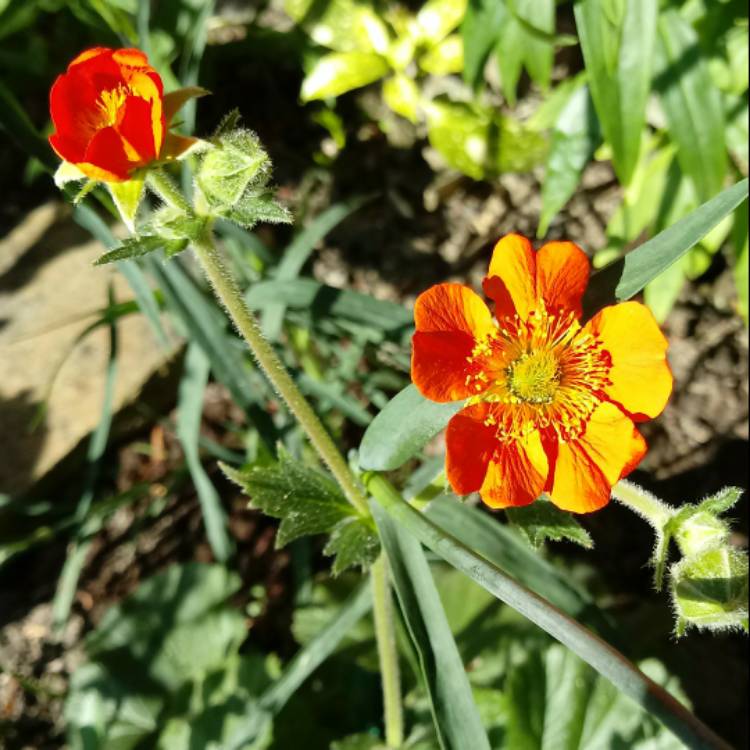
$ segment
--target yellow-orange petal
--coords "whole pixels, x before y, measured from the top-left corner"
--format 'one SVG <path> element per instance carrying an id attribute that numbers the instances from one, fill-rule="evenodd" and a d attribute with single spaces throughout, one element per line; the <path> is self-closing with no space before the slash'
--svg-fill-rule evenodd
<path id="1" fill-rule="evenodd" d="M 542 492 L 548 475 L 549 466 L 547 457 L 543 448 L 539 432 L 535 430 L 521 438 L 502 444 L 489 463 L 485 479 L 480 490 L 480 496 L 487 505 L 494 508 L 519 507 L 532 503 Z"/>
<path id="2" fill-rule="evenodd" d="M 591 415 L 585 432 L 575 440 L 559 443 L 551 476 L 546 488 L 553 503 L 562 509 L 579 513 L 591 512 L 608 504 L 612 486 L 634 469 L 646 453 L 647 447 L 645 441 L 629 417 L 612 403 L 602 402 Z"/>
<path id="3" fill-rule="evenodd" d="M 148 59 L 145 53 L 138 49 L 134 48 L 121 48 L 113 51 L 113 59 L 119 64 L 134 67 L 144 67 L 148 66 Z"/>
<path id="4" fill-rule="evenodd" d="M 479 296 L 467 287 L 459 284 L 441 284 L 432 287 L 417 298 L 414 311 L 417 330 L 412 340 L 412 358 L 411 369 L 412 381 L 424 396 L 432 400 L 442 402 L 459 400 L 478 393 L 477 382 L 469 379 L 482 371 L 481 357 L 472 356 L 476 346 L 494 332 L 495 328 L 489 309 Z"/>
<path id="5" fill-rule="evenodd" d="M 650 310 L 638 302 L 630 301 L 604 308 L 589 321 L 584 328 L 600 339 L 603 347 L 611 355 L 612 365 L 608 377 L 612 384 L 605 387 L 605 394 L 624 409 L 637 422 L 657 416 L 664 408 L 672 391 L 673 377 L 666 359 L 668 344 Z"/>
<path id="6" fill-rule="evenodd" d="M 549 242 L 542 246 L 536 255 L 536 287 L 537 297 L 543 300 L 548 311 L 552 313 L 573 311 L 579 318 L 582 312 L 581 301 L 589 279 L 590 263 L 584 251 L 573 242 Z"/>
<path id="7" fill-rule="evenodd" d="M 507 316 L 512 317 L 516 312 L 523 319 L 527 318 L 530 311 L 538 307 L 536 288 L 536 262 L 535 253 L 529 240 L 518 234 L 508 234 L 499 240 L 493 251 L 488 273 L 483 282 L 484 293 L 495 302 L 496 314 L 498 318 Z"/>
<path id="8" fill-rule="evenodd" d="M 90 59 L 104 55 L 111 56 L 113 52 L 112 48 L 102 47 L 94 47 L 83 51 L 70 62 L 67 69 L 84 62 Z"/>
<path id="9" fill-rule="evenodd" d="M 495 434 L 495 428 L 484 424 L 490 410 L 490 405 L 484 402 L 466 408 L 451 418 L 446 429 L 446 475 L 451 486 L 457 495 L 466 495 L 479 490 L 483 484 L 489 463 L 498 444 Z"/>

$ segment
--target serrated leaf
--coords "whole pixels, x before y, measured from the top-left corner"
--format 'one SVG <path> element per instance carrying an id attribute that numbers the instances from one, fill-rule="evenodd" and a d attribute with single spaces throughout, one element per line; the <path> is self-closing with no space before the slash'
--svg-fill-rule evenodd
<path id="1" fill-rule="evenodd" d="M 148 225 L 153 233 L 170 240 L 195 240 L 204 232 L 206 225 L 206 219 L 200 216 L 190 215 L 171 207 L 167 206 L 155 211 Z"/>
<path id="2" fill-rule="evenodd" d="M 135 232 L 135 218 L 144 193 L 145 181 L 143 177 L 134 177 L 123 182 L 107 182 L 106 185 L 112 197 L 116 207 L 124 223 L 131 232 Z"/>
<path id="3" fill-rule="evenodd" d="M 593 542 L 587 531 L 582 527 L 571 513 L 561 510 L 543 496 L 530 505 L 522 507 L 507 508 L 506 512 L 509 519 L 529 542 L 535 548 L 540 548 L 547 540 L 556 541 L 569 541 L 588 549 L 593 548 Z"/>
<path id="4" fill-rule="evenodd" d="M 279 463 L 270 466 L 262 465 L 239 470 L 221 464 L 222 469 L 229 479 L 238 484 L 248 496 L 252 506 L 281 521 L 275 544 L 279 549 L 298 537 L 329 532 L 341 521 L 352 517 L 355 512 L 333 479 L 296 461 L 282 449 L 279 453 Z"/>
<path id="5" fill-rule="evenodd" d="M 735 505 L 743 495 L 744 491 L 742 488 L 738 487 L 729 486 L 712 495 L 701 501 L 698 505 L 699 510 L 718 515 L 724 513 Z"/>
<path id="6" fill-rule="evenodd" d="M 685 558 L 670 568 L 670 585 L 676 617 L 676 632 L 681 636 L 689 626 L 710 630 L 748 629 L 748 558 L 746 552 L 722 545 L 697 555 Z"/>
<path id="7" fill-rule="evenodd" d="M 377 535 L 372 526 L 360 517 L 352 517 L 339 522 L 333 529 L 328 542 L 323 551 L 327 556 L 335 556 L 332 568 L 334 577 L 350 567 L 359 567 L 365 570 L 376 560 L 380 551 L 380 543 Z"/>
<path id="8" fill-rule="evenodd" d="M 222 214 L 225 218 L 247 229 L 251 228 L 260 222 L 273 223 L 292 223 L 292 216 L 288 209 L 277 202 L 272 192 L 256 193 L 249 191 L 235 205 Z"/>
<path id="9" fill-rule="evenodd" d="M 344 52 L 325 55 L 319 59 L 305 78 L 302 85 L 301 94 L 302 101 L 308 101 L 338 96 L 348 91 L 362 87 L 383 77 L 390 69 L 384 57 L 375 53 L 355 52 Z"/>
<path id="10" fill-rule="evenodd" d="M 105 253 L 95 261 L 93 265 L 102 265 L 117 261 L 144 256 L 160 249 L 169 257 L 184 250 L 188 245 L 188 240 L 168 240 L 162 237 L 149 235 L 131 237 L 123 241 L 119 247 Z"/>

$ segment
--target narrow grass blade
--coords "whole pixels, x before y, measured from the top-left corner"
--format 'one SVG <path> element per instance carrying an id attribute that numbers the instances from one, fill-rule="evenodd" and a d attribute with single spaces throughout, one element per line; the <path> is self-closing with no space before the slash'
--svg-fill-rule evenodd
<path id="1" fill-rule="evenodd" d="M 275 278 L 279 280 L 290 280 L 296 277 L 313 251 L 317 243 L 325 237 L 333 228 L 366 202 L 367 198 L 358 197 L 351 200 L 333 205 L 320 214 L 302 231 L 295 238 L 286 250 L 275 274 Z M 262 321 L 265 334 L 273 341 L 280 336 L 285 310 L 283 303 L 273 303 L 268 306 L 263 314 Z"/>
<path id="2" fill-rule="evenodd" d="M 610 641 L 617 640 L 618 636 L 612 624 L 585 590 L 578 587 L 567 577 L 535 551 L 520 536 L 488 514 L 466 504 L 453 496 L 443 495 L 431 501 L 425 510 L 425 515 L 439 527 L 451 530 L 451 534 L 467 547 L 476 552 L 570 616 L 585 623 L 607 637 Z"/>
<path id="3" fill-rule="evenodd" d="M 177 421 L 177 434 L 184 452 L 186 462 L 199 498 L 208 540 L 216 559 L 221 562 L 226 562 L 234 552 L 234 546 L 227 530 L 227 520 L 219 495 L 201 464 L 198 445 L 204 393 L 210 369 L 210 362 L 201 348 L 196 344 L 190 344 L 185 359 L 183 375 L 179 387 Z"/>
<path id="4" fill-rule="evenodd" d="M 419 542 L 411 535 L 398 526 L 379 505 L 372 503 L 372 508 L 389 564 L 395 588 L 413 645 L 418 655 L 420 670 L 430 699 L 433 721 L 443 750 L 491 750 L 473 698 L 468 678 L 429 567 Z"/>
<path id="5" fill-rule="evenodd" d="M 748 197 L 748 178 L 745 178 L 702 205 L 670 227 L 595 274 L 584 297 L 584 311 L 589 314 L 614 301 L 626 300 L 638 293 L 650 282 L 680 258 Z"/>
<path id="6" fill-rule="evenodd" d="M 729 750 L 729 745 L 716 735 L 671 695 L 642 672 L 613 647 L 545 600 L 520 584 L 486 559 L 467 547 L 403 500 L 400 495 L 381 475 L 369 474 L 364 477 L 366 487 L 375 499 L 394 520 L 442 558 L 562 643 L 647 711 L 656 717 L 690 748 L 712 750 Z"/>
<path id="7" fill-rule="evenodd" d="M 574 7 L 575 18 L 593 99 L 606 141 L 612 146 L 615 170 L 622 184 L 629 185 L 638 157 L 641 135 L 644 128 L 646 104 L 650 88 L 653 57 L 656 39 L 657 1 L 653 0 L 630 0 L 626 3 L 610 3 L 599 0 L 578 0 Z"/>
<path id="8" fill-rule="evenodd" d="M 678 159 L 682 171 L 692 179 L 700 200 L 706 201 L 720 191 L 727 171 L 727 153 L 725 139 L 724 107 L 721 93 L 713 82 L 706 59 L 702 56 L 699 39 L 691 24 L 682 17 L 677 9 L 671 8 L 662 13 L 658 22 L 660 71 L 655 84 L 660 90 L 663 107 L 667 118 L 670 135 L 678 147 Z"/>

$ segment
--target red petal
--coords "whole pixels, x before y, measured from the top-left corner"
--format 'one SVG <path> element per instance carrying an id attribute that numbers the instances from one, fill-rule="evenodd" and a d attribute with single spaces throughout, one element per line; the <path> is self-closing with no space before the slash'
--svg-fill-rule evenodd
<path id="1" fill-rule="evenodd" d="M 534 431 L 523 437 L 511 442 L 504 442 L 489 464 L 486 476 L 480 492 L 483 501 L 492 508 L 500 508 L 526 506 L 536 500 L 543 491 L 549 468 L 547 457 L 543 449 L 539 432 Z"/>
<path id="2" fill-rule="evenodd" d="M 431 400 L 442 402 L 458 400 L 474 395 L 485 388 L 476 388 L 477 381 L 467 382 L 467 377 L 482 371 L 486 365 L 478 356 L 470 363 L 475 346 L 496 330 L 487 305 L 469 288 L 459 284 L 441 284 L 432 287 L 418 297 L 414 311 L 417 331 L 412 340 L 412 380 L 421 393 Z"/>
<path id="3" fill-rule="evenodd" d="M 536 286 L 537 296 L 544 300 L 547 310 L 552 313 L 573 311 L 578 318 L 582 314 L 581 301 L 589 279 L 590 263 L 582 249 L 572 242 L 552 242 L 545 244 L 536 254 Z"/>
<path id="4" fill-rule="evenodd" d="M 535 253 L 529 240 L 519 234 L 508 234 L 499 240 L 493 251 L 488 274 L 483 283 L 484 292 L 495 302 L 497 318 L 512 317 L 517 313 L 523 320 L 527 318 L 529 312 L 538 306 L 535 283 L 536 265 Z"/>
<path id="5" fill-rule="evenodd" d="M 495 428 L 484 425 L 490 409 L 488 403 L 480 403 L 464 409 L 453 417 L 448 424 L 446 432 L 446 475 L 454 491 L 460 495 L 465 495 L 479 490 L 484 481 L 488 464 L 498 444 L 495 434 Z"/>
<path id="6" fill-rule="evenodd" d="M 117 129 L 121 136 L 134 148 L 143 164 L 153 161 L 157 157 L 152 121 L 152 103 L 133 95 L 127 97 L 123 106 L 123 112 L 122 119 Z"/>
<path id="7" fill-rule="evenodd" d="M 128 160 L 122 139 L 113 127 L 107 127 L 99 131 L 94 137 L 87 148 L 84 161 L 116 176 L 121 180 L 129 179 L 129 173 L 134 165 Z"/>

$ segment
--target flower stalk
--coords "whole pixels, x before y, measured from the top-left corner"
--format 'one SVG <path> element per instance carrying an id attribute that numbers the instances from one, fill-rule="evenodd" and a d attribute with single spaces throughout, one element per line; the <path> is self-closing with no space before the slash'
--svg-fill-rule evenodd
<path id="1" fill-rule="evenodd" d="M 400 679 L 392 601 L 389 581 L 387 560 L 383 552 L 370 569 L 373 597 L 373 613 L 374 617 L 383 696 L 385 733 L 385 741 L 387 746 L 394 749 L 399 748 L 403 743 L 404 730 L 400 688 Z"/>

